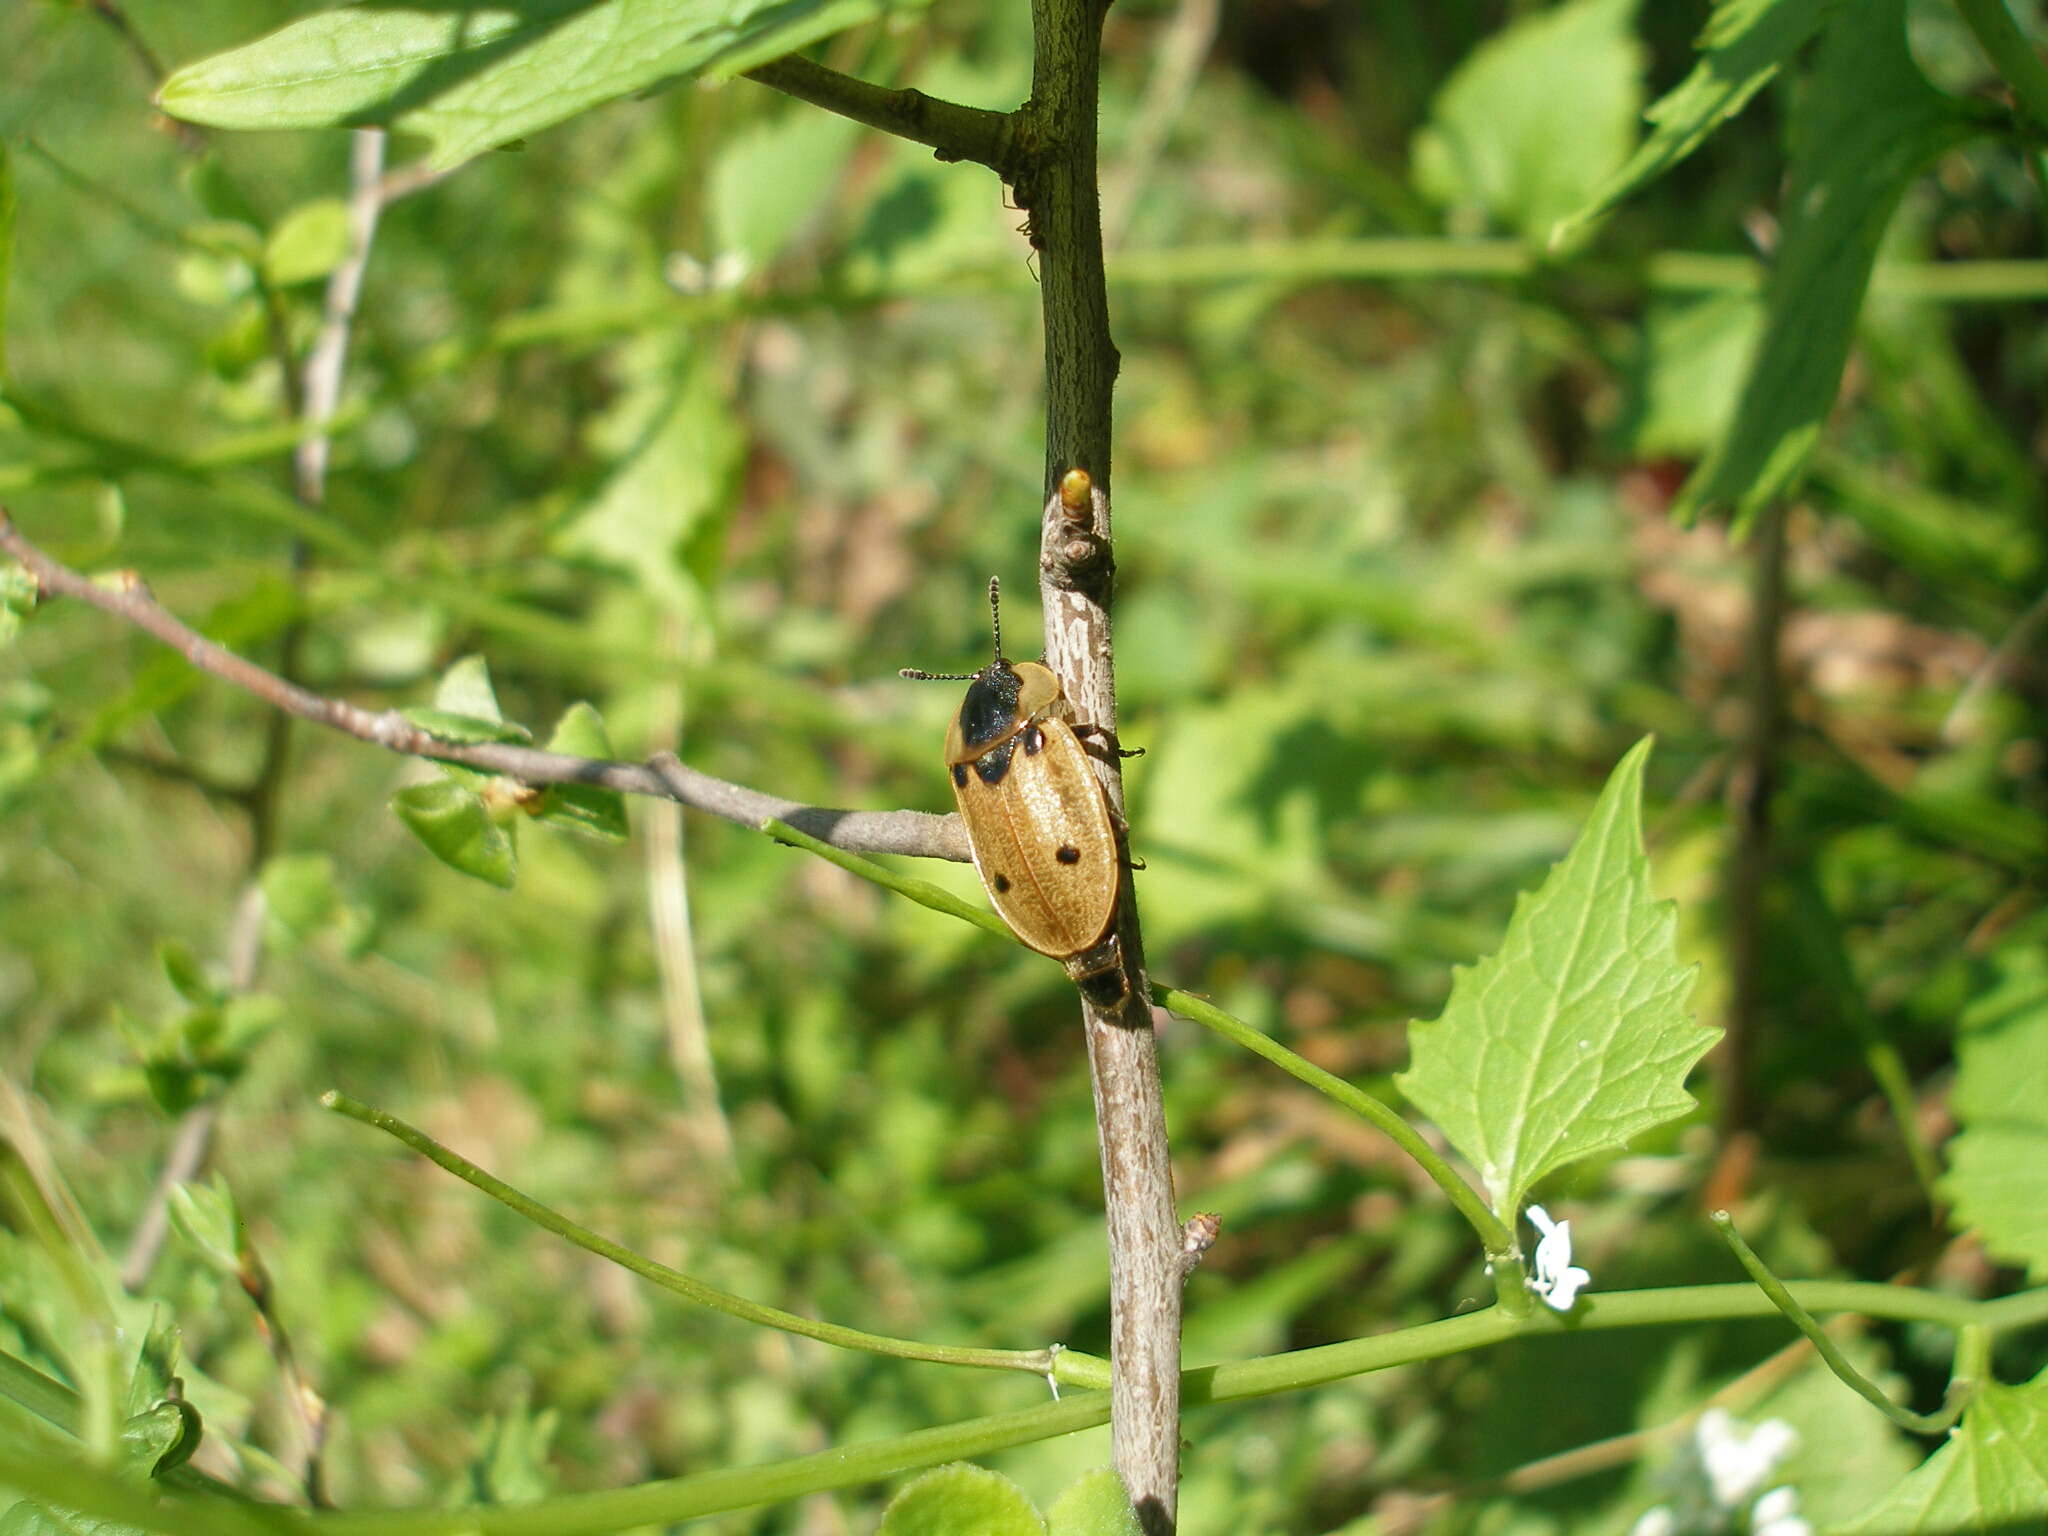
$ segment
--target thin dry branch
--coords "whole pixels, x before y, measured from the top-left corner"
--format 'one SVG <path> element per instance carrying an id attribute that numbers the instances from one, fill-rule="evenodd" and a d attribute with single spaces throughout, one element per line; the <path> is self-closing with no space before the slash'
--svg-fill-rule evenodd
<path id="1" fill-rule="evenodd" d="M 1009 181 L 1016 150 L 1012 115 L 936 99 L 915 88 L 885 88 L 844 74 L 794 53 L 745 72 L 747 78 L 866 125 L 932 147 L 940 160 L 973 162 L 988 166 Z"/>
<path id="2" fill-rule="evenodd" d="M 1114 572 L 1110 499 L 1113 389 L 1120 362 L 1110 329 L 1098 186 L 1097 116 L 1103 6 L 1099 0 L 1032 0 L 1034 58 L 1032 98 L 1020 112 L 1020 137 L 1038 156 L 1016 194 L 1041 257 L 1047 412 L 1040 571 L 1047 663 L 1061 679 L 1078 718 L 1116 737 L 1117 707 L 1110 612 Z M 1177 1214 L 1141 927 L 1130 882 L 1126 881 L 1114 925 L 1128 983 L 1124 1003 L 1109 1009 L 1082 995 L 1099 1136 L 1111 1265 L 1112 1452 L 1146 1536 L 1170 1536 L 1176 1527 L 1180 1445 L 1180 1354 L 1185 1235 Z M 1095 765 L 1111 807 L 1123 821 L 1123 785 L 1116 755 L 1108 752 Z"/>
<path id="3" fill-rule="evenodd" d="M 674 801 L 748 827 L 778 820 L 848 851 L 930 857 L 966 863 L 971 856 L 959 817 L 906 810 L 872 812 L 805 805 L 703 774 L 662 753 L 644 763 L 588 758 L 505 743 L 459 743 L 436 737 L 395 711 L 373 711 L 313 692 L 230 651 L 194 631 L 157 603 L 135 572 L 121 572 L 108 581 L 95 580 L 50 557 L 22 536 L 4 509 L 0 507 L 0 547 L 31 573 L 44 593 L 76 598 L 126 621 L 175 650 L 192 665 L 230 683 L 279 710 L 402 755 L 461 764 L 505 775 L 533 787 L 572 782 Z"/>

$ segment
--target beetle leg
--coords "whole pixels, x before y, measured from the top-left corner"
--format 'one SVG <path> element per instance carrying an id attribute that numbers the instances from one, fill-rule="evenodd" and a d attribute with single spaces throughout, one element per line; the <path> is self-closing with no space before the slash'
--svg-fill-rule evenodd
<path id="1" fill-rule="evenodd" d="M 1100 750 L 1095 755 L 1103 755 L 1103 750 L 1113 752 L 1119 759 L 1128 759 L 1145 755 L 1146 748 L 1128 749 L 1121 748 L 1115 733 L 1097 724 L 1075 724 L 1072 728 L 1076 736 L 1086 741 L 1092 738 L 1098 743 Z"/>

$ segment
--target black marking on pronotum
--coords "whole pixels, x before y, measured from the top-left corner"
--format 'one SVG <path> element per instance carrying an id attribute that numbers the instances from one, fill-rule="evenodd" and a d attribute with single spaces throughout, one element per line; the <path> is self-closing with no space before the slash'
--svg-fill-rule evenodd
<path id="1" fill-rule="evenodd" d="M 966 692 L 959 714 L 959 725 L 962 742 L 969 748 L 984 746 L 1013 727 L 1017 718 L 1021 681 L 1015 668 L 999 655 L 991 665 L 975 676 Z"/>
<path id="2" fill-rule="evenodd" d="M 966 763 L 952 765 L 952 776 L 956 787 L 965 787 L 968 779 L 968 771 Z"/>
<path id="3" fill-rule="evenodd" d="M 1000 783 L 1010 770 L 1015 744 L 1015 738 L 975 759 L 972 766 L 975 773 L 983 783 L 992 787 Z"/>
<path id="4" fill-rule="evenodd" d="M 1070 865 L 1078 863 L 1081 857 L 1079 849 L 1069 844 L 1060 846 L 1057 850 L 1055 856 L 1060 863 Z"/>

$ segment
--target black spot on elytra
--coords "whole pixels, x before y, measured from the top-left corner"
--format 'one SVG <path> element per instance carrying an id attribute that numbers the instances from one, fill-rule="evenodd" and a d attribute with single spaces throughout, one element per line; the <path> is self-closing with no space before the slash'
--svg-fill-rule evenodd
<path id="1" fill-rule="evenodd" d="M 1042 748 L 1044 744 L 1044 735 L 1038 727 L 1031 727 L 1024 734 L 1024 743 L 1026 755 L 1036 755 Z"/>
<path id="2" fill-rule="evenodd" d="M 1011 883 L 1007 876 L 998 872 L 991 875 L 993 887 L 997 893 L 1005 893 L 1010 889 Z"/>
<path id="3" fill-rule="evenodd" d="M 954 782 L 957 787 L 965 787 L 968 779 L 968 770 L 966 764 L 953 764 L 952 773 Z"/>
<path id="4" fill-rule="evenodd" d="M 1056 852 L 1056 858 L 1061 864 L 1072 865 L 1077 864 L 1081 857 L 1079 849 L 1072 845 L 1061 845 Z"/>

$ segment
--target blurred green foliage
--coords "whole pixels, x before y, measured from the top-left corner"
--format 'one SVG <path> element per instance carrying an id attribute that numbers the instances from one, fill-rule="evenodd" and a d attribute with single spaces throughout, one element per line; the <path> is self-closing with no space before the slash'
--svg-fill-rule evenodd
<path id="1" fill-rule="evenodd" d="M 213 1165 L 231 1188 L 308 1378 L 333 1408 L 328 1481 L 344 1505 L 525 1498 L 744 1465 L 1039 1401 L 1039 1384 L 838 1353 L 706 1316 L 641 1288 L 320 1111 L 333 1085 L 387 1106 L 587 1225 L 718 1286 L 877 1332 L 1107 1352 L 1104 1253 L 1089 1093 L 1071 992 L 1055 967 L 727 824 L 692 818 L 674 845 L 630 806 L 629 845 L 523 830 L 514 888 L 502 893 L 437 863 L 389 811 L 395 798 L 512 880 L 506 822 L 459 779 L 302 726 L 262 799 L 268 721 L 253 702 L 83 609 L 35 617 L 0 652 L 0 1125 L 76 1196 L 80 1230 L 119 1255 L 174 1133 L 167 1115 L 217 1097 Z M 1564 853 L 1613 763 L 1646 732 L 1657 894 L 1678 898 L 1696 1008 L 1718 1019 L 1730 990 L 1724 893 L 1752 619 L 1748 550 L 1667 514 L 1691 462 L 1721 442 L 1764 320 L 1745 259 L 1772 231 L 1808 72 L 1793 67 L 1662 179 L 1576 239 L 1575 255 L 1461 276 L 1438 237 L 1531 236 L 1600 195 L 1639 139 L 1638 111 L 1691 70 L 1704 6 L 1120 1 L 1108 19 L 1103 164 L 1131 255 L 1224 244 L 1240 253 L 1196 281 L 1118 281 L 1118 676 L 1154 970 L 1259 1024 L 1320 1065 L 1383 1092 L 1405 1059 L 1403 1024 L 1443 1009 L 1453 967 L 1491 951 L 1515 896 Z M 0 9 L 6 173 L 16 202 L 0 397 L 0 487 L 18 522 L 72 564 L 131 566 L 210 635 L 370 707 L 511 719 L 704 768 L 795 800 L 941 809 L 945 691 L 898 684 L 900 666 L 969 664 L 980 651 L 982 584 L 1033 569 L 1041 497 L 1037 298 L 1014 214 L 985 173 L 855 129 L 744 81 L 615 103 L 463 166 L 383 214 L 350 355 L 324 506 L 295 503 L 278 341 L 310 346 L 335 260 L 347 138 L 336 133 L 198 136 L 150 105 L 151 79 L 92 8 L 49 1 Z M 1788 723 L 1757 960 L 1749 1225 L 1783 1273 L 1882 1276 L 1933 1264 L 1940 1285 L 1978 1295 L 2045 1263 L 2036 1235 L 1987 1252 L 1943 1237 L 1874 1073 L 1882 1045 L 1929 1134 L 1942 1130 L 1958 1018 L 1968 1104 L 2044 1031 L 2036 957 L 2048 936 L 2040 292 L 1937 305 L 1880 271 L 1788 516 Z M 1584 1334 L 1211 1412 L 1189 1419 L 1183 1529 L 1191 1535 L 1381 1530 L 1416 1507 L 1450 1530 L 1617 1533 L 1656 1497 L 1657 1458 L 1530 1492 L 1482 1491 L 1535 1457 L 1662 1423 L 1754 1367 L 1789 1336 L 1768 1325 Z M 1189 1027 L 1168 1023 L 1163 1056 L 1182 1207 L 1224 1216 L 1224 1237 L 1189 1285 L 1192 1364 L 1381 1332 L 1482 1300 L 1489 1291 L 1464 1227 L 1355 1123 Z M 279 1498 L 304 1435 L 247 1303 L 205 1253 L 173 1236 L 141 1290 L 183 1328 L 184 1392 L 206 1426 L 199 1466 Z M 1547 1191 L 1606 1289 L 1736 1277 L 1695 1214 L 1713 1143 L 1703 1126 L 1661 1132 Z M 1899 178 L 1881 255 L 1907 263 L 2037 259 L 2038 184 L 1987 137 Z M 835 38 L 830 62 L 976 105 L 1011 107 L 1029 91 L 1025 6 L 942 7 Z M 1846 1518 L 1915 1459 L 1873 1412 L 1806 1372 L 1749 1377 L 1745 1416 L 1777 1415 L 1806 1431 L 1808 1509 Z M 104 1347 L 27 1236 L 0 1230 L 0 1349 L 72 1381 Z M 127 13 L 157 59 L 205 58 L 299 10 L 269 0 L 136 0 Z M 1946 6 L 1909 14 L 1914 59 L 1944 91 L 1981 97 L 1992 75 Z M 872 1529 L 878 1490 L 720 1518 L 731 1534 Z M 1108 1454 L 1103 1431 L 1004 1454 L 1038 1507 Z M 1938 1396 L 1946 1341 L 1877 1329 L 1865 1367 Z M 1281 251 L 1418 241 L 1404 277 L 1344 278 Z M 256 996 L 229 986 L 241 894 L 267 895 L 266 949 Z M 449 668 L 488 657 L 489 711 L 435 699 Z M 1185 89 L 1161 78 L 1174 29 L 1217 30 Z M 604 802 L 553 807 L 581 830 L 615 831 Z M 2001 1197 L 1981 1181 L 1945 1193 L 1975 1220 Z M 1013 655 L 1036 654 L 1027 606 L 1010 613 Z M 920 870 L 977 901 L 971 871 Z M 1998 1364 L 2008 1381 L 2041 1365 L 2023 1349 Z"/>

